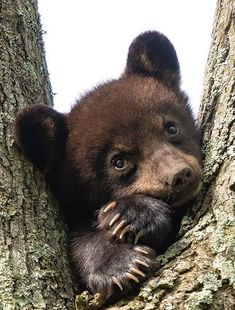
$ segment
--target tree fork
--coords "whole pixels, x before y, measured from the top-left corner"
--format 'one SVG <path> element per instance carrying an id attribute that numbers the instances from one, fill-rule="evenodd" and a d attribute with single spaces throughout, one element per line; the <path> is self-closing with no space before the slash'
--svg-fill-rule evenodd
<path id="1" fill-rule="evenodd" d="M 8 310 L 23 309 L 73 309 L 73 284 L 65 248 L 66 241 L 57 206 L 50 194 L 42 176 L 24 159 L 15 146 L 12 133 L 12 125 L 18 111 L 32 104 L 44 103 L 52 105 L 51 91 L 46 67 L 36 0 L 2 0 L 0 4 L 0 46 L 1 50 L 0 81 L 0 239 L 0 309 Z M 235 2 L 228 0 L 218 0 L 212 43 L 206 72 L 203 100 L 200 110 L 200 118 L 203 131 L 205 174 L 203 189 L 199 201 L 201 206 L 192 209 L 191 215 L 185 218 L 181 232 L 182 238 L 177 242 L 162 256 L 158 258 L 161 267 L 153 278 L 143 284 L 138 295 L 122 301 L 106 309 L 138 310 L 157 309 L 197 310 L 202 309 L 234 309 L 234 288 L 235 282 L 234 253 L 235 217 L 234 213 L 235 191 L 235 113 L 234 92 L 235 78 L 234 73 L 235 51 Z M 85 293 L 77 297 L 77 309 L 95 309 L 100 308 L 99 300 L 92 299 Z"/>

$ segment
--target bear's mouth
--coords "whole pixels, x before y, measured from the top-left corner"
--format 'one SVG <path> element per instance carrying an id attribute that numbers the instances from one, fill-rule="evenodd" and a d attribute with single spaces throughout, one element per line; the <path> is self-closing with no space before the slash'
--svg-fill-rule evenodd
<path id="1" fill-rule="evenodd" d="M 197 183 L 199 184 L 195 184 L 193 185 L 189 188 L 182 192 L 176 192 L 169 194 L 168 199 L 164 198 L 165 199 L 161 199 L 166 203 L 169 204 L 173 207 L 179 207 L 190 201 L 191 201 L 196 198 L 196 197 L 200 191 L 202 186 L 202 182 Z"/>
<path id="2" fill-rule="evenodd" d="M 202 182 L 198 182 L 200 183 L 195 184 L 183 191 L 178 192 L 172 191 L 165 193 L 161 193 L 159 196 L 158 194 L 154 195 L 147 195 L 159 200 L 160 200 L 164 202 L 164 203 L 173 207 L 179 207 L 195 199 L 201 189 L 202 185 Z"/>

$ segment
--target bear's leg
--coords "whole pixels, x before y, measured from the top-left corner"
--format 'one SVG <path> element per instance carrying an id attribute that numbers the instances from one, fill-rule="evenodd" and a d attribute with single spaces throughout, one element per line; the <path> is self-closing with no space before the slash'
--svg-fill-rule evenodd
<path id="1" fill-rule="evenodd" d="M 73 238 L 71 248 L 73 262 L 83 283 L 86 287 L 90 289 L 92 293 L 100 293 L 106 300 L 112 295 L 129 292 L 136 284 L 145 280 L 153 271 L 156 268 L 155 253 L 150 247 L 140 245 L 136 246 L 129 244 L 118 242 L 112 239 L 108 239 L 104 233 L 98 231 L 82 235 Z"/>

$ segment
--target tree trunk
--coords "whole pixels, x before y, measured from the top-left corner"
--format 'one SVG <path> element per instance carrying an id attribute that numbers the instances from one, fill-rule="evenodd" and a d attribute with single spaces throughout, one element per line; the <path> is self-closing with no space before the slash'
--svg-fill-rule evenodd
<path id="1" fill-rule="evenodd" d="M 57 309 L 73 309 L 73 285 L 65 249 L 66 242 L 57 207 L 50 195 L 42 177 L 19 153 L 13 141 L 12 126 L 17 112 L 27 106 L 38 103 L 52 104 L 51 91 L 44 56 L 36 0 L 0 0 L 0 45 L 1 55 L 0 78 L 0 251 L 0 310 Z M 234 300 L 235 270 L 234 266 L 235 246 L 235 218 L 234 214 L 235 196 L 235 111 L 234 96 L 235 76 L 234 72 L 235 52 L 235 2 L 230 0 L 219 0 L 218 3 L 211 50 L 206 73 L 204 94 L 200 112 L 201 125 L 204 133 L 205 173 L 204 184 L 198 205 L 193 208 L 190 215 L 185 218 L 181 232 L 181 239 L 170 248 L 165 255 L 158 258 L 161 265 L 155 276 L 143 285 L 138 296 L 123 300 L 108 309 L 143 310 L 158 309 L 163 310 L 234 309 Z M 77 309 L 94 309 L 100 306 L 85 293 L 77 298 Z"/>
<path id="2" fill-rule="evenodd" d="M 161 267 L 157 274 L 143 285 L 138 296 L 122 301 L 111 307 L 105 308 L 111 310 L 148 310 L 152 309 L 167 310 L 197 310 L 201 309 L 222 310 L 230 310 L 235 309 L 235 268 L 234 264 L 235 258 L 235 144 L 235 20 L 235 2 L 230 0 L 218 0 L 214 28 L 212 36 L 212 43 L 204 83 L 204 93 L 199 115 L 203 132 L 203 140 L 205 159 L 205 173 L 203 189 L 197 206 L 193 208 L 190 215 L 185 218 L 181 232 L 182 238 L 170 248 L 159 260 Z M 95 301 L 91 299 L 85 293 L 81 296 L 77 296 L 77 309 L 84 309 L 84 304 L 89 306 L 85 309 L 95 309 Z"/>
<path id="3" fill-rule="evenodd" d="M 65 236 L 56 205 L 49 193 L 43 178 L 19 153 L 13 141 L 12 125 L 18 111 L 32 104 L 41 103 L 52 104 L 52 97 L 45 60 L 36 0 L 0 0 L 0 7 L 0 106 L 0 253 L 0 309 L 9 310 L 38 309 L 73 309 L 73 287 L 65 248 L 66 244 Z"/>

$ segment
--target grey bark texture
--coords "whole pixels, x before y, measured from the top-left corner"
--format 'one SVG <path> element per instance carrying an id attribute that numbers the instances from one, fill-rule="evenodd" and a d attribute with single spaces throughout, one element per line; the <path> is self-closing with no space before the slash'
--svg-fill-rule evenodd
<path id="1" fill-rule="evenodd" d="M 137 296 L 121 301 L 115 305 L 105 308 L 111 310 L 197 310 L 201 309 L 222 310 L 230 310 L 235 309 L 235 180 L 235 50 L 235 0 L 218 0 L 212 37 L 212 43 L 205 75 L 203 96 L 199 116 L 203 133 L 205 175 L 203 187 L 198 204 L 192 208 L 191 213 L 185 218 L 181 232 L 181 238 L 162 256 L 158 258 L 161 267 L 153 278 L 142 285 L 140 292 Z M 86 292 L 77 297 L 77 309 L 96 309 L 99 303 L 99 299 L 92 299 Z"/>
<path id="2" fill-rule="evenodd" d="M 17 112 L 27 106 L 39 103 L 52 104 L 51 92 L 42 44 L 41 31 L 37 9 L 36 0 L 0 0 L 0 162 L 0 310 L 57 309 L 73 309 L 73 285 L 65 249 L 66 241 L 57 206 L 51 197 L 43 178 L 25 159 L 18 151 L 14 143 L 12 132 L 12 126 Z M 161 267 L 152 278 L 143 284 L 138 295 L 106 308 L 110 310 L 145 310 L 156 309 L 165 310 L 234 309 L 235 301 L 234 287 L 235 283 L 235 216 L 234 212 L 235 200 L 235 68 L 235 0 L 218 0 L 212 43 L 205 79 L 204 93 L 200 113 L 201 125 L 204 133 L 205 173 L 203 188 L 198 205 L 193 207 L 191 213 L 184 220 L 180 238 L 164 255 L 158 258 Z M 76 298 L 77 309 L 100 309 L 100 300 L 92 297 L 85 292 Z"/>
<path id="3" fill-rule="evenodd" d="M 30 105 L 38 103 L 52 104 L 51 90 L 45 60 L 41 34 L 41 30 L 36 1 L 32 0 L 0 0 L 0 306 L 0 310 L 49 309 L 73 309 L 73 285 L 65 249 L 66 241 L 57 206 L 50 195 L 43 178 L 18 151 L 13 139 L 12 125 L 18 111 Z"/>

